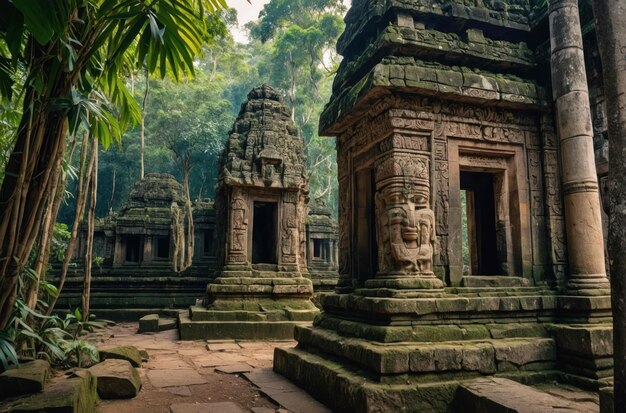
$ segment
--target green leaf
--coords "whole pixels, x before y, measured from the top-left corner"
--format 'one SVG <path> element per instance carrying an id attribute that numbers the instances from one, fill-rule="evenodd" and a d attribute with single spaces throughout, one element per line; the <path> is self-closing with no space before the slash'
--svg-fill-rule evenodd
<path id="1" fill-rule="evenodd" d="M 76 308 L 74 312 L 74 315 L 78 321 L 82 321 L 82 315 L 79 309 L 80 308 Z"/>
<path id="2" fill-rule="evenodd" d="M 44 45 L 48 43 L 55 34 L 55 30 L 60 33 L 64 28 L 59 26 L 58 22 L 62 16 L 57 16 L 58 10 L 54 7 L 55 1 L 45 0 L 13 0 L 13 4 L 21 11 L 24 17 L 24 21 L 25 25 L 35 38 L 39 44 Z"/>

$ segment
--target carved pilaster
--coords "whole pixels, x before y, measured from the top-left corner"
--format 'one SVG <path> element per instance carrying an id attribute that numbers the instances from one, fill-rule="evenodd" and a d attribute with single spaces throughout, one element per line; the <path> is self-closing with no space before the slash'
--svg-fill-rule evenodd
<path id="1" fill-rule="evenodd" d="M 245 266 L 249 265 L 248 254 L 248 237 L 249 209 L 241 187 L 234 187 L 230 193 L 230 200 L 229 229 L 227 234 L 228 244 L 226 261 L 226 265 L 234 265 Z"/>
<path id="2" fill-rule="evenodd" d="M 443 287 L 443 283 L 434 276 L 433 263 L 436 241 L 436 228 L 435 215 L 430 204 L 431 173 L 430 140 L 428 134 L 412 134 L 394 133 L 391 137 L 379 143 L 380 155 L 375 163 L 375 197 L 376 209 L 375 213 L 378 253 L 378 271 L 375 279 L 365 284 L 369 287 L 379 286 L 381 280 L 397 280 L 397 285 L 386 283 L 387 286 L 398 288 L 418 288 L 435 289 Z M 393 126 L 415 128 L 416 119 L 400 119 L 392 118 Z M 406 279 L 415 279 L 415 283 Z"/>

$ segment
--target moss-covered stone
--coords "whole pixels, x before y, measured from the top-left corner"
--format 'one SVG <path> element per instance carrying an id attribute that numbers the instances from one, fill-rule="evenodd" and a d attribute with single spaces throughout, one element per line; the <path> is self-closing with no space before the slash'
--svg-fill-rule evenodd
<path id="1" fill-rule="evenodd" d="M 131 363 L 132 367 L 141 367 L 142 357 L 139 351 L 136 347 L 132 346 L 122 346 L 108 349 L 103 349 L 99 350 L 100 358 L 103 361 L 109 359 L 116 359 L 125 360 Z"/>
<path id="2" fill-rule="evenodd" d="M 136 369 L 126 360 L 120 360 L 108 359 L 90 368 L 89 371 L 97 381 L 97 391 L 99 396 L 103 399 L 126 399 L 135 397 L 138 393 L 141 387 L 141 379 Z"/>
<path id="3" fill-rule="evenodd" d="M 78 377 L 68 378 L 62 377 L 58 378 L 42 392 L 15 400 L 0 402 L 0 411 L 4 412 L 61 413 L 92 413 L 96 411 L 96 406 L 98 399 L 96 388 L 96 380 L 88 373 Z"/>
<path id="4" fill-rule="evenodd" d="M 43 390 L 50 371 L 50 366 L 48 362 L 44 360 L 34 360 L 34 361 L 23 363 L 17 368 L 12 368 L 0 374 L 0 398 L 5 397 L 10 397 L 41 392 Z"/>

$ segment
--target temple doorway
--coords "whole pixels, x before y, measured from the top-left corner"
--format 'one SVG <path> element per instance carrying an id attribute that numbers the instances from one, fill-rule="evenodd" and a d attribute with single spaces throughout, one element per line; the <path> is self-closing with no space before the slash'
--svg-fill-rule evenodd
<path id="1" fill-rule="evenodd" d="M 125 238 L 125 259 L 126 263 L 131 264 L 138 264 L 142 261 L 143 251 L 143 237 L 136 235 L 127 235 Z"/>
<path id="2" fill-rule="evenodd" d="M 252 264 L 277 264 L 276 246 L 277 220 L 277 203 L 273 202 L 261 202 L 255 201 L 253 214 L 252 255 Z"/>
<path id="3" fill-rule="evenodd" d="M 463 239 L 464 271 L 467 275 L 503 275 L 499 259 L 496 223 L 497 225 L 494 173 L 486 172 L 460 171 L 460 183 L 462 194 L 461 198 L 465 200 L 465 205 L 461 209 L 464 225 L 462 239 Z"/>

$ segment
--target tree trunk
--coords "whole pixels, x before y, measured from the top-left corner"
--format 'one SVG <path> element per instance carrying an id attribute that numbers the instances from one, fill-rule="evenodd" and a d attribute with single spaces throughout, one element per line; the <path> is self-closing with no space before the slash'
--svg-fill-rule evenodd
<path id="1" fill-rule="evenodd" d="M 52 192 L 49 195 L 49 201 L 50 207 L 46 210 L 39 245 L 39 249 L 34 269 L 37 279 L 31 282 L 25 300 L 29 308 L 36 309 L 40 283 L 45 274 L 48 265 L 52 241 L 54 234 L 54 230 L 59 209 L 62 202 L 66 185 L 66 175 L 62 171 L 62 162 L 59 163 L 55 172 L 55 184 L 52 188 Z M 71 143 L 67 162 L 71 163 L 77 139 L 73 137 Z"/>
<path id="2" fill-rule="evenodd" d="M 145 118 L 147 107 L 148 98 L 149 92 L 149 73 L 146 67 L 145 76 L 146 84 L 142 104 L 141 118 L 141 122 L 140 159 L 140 179 L 144 179 L 145 168 L 144 167 L 145 143 Z"/>
<path id="3" fill-rule="evenodd" d="M 189 182 L 189 177 L 191 168 L 189 165 L 184 169 L 183 180 L 183 187 L 186 206 L 186 214 L 187 218 L 186 233 L 185 258 L 182 270 L 189 268 L 192 264 L 194 252 L 194 235 L 193 210 L 190 197 Z"/>
<path id="4" fill-rule="evenodd" d="M 86 250 L 84 262 L 85 275 L 82 296 L 82 312 L 83 320 L 87 321 L 89 317 L 90 301 L 90 293 L 93 258 L 93 247 L 95 216 L 95 211 L 97 199 L 98 158 L 98 140 L 95 136 L 92 141 L 92 158 L 94 159 L 93 168 L 91 171 L 90 199 L 87 225 L 88 225 L 86 241 Z"/>
<path id="5" fill-rule="evenodd" d="M 47 315 L 51 314 L 62 291 L 67 275 L 69 265 L 73 257 L 77 242 L 80 223 L 82 219 L 92 172 L 95 161 L 93 147 L 88 164 L 85 164 L 89 145 L 89 136 L 86 132 L 83 137 L 80 159 L 80 163 L 79 180 L 77 189 L 76 204 L 76 210 L 72 226 L 71 235 L 66 252 L 59 279 L 58 294 L 52 299 L 47 311 Z"/>
<path id="6" fill-rule="evenodd" d="M 609 152 L 609 219 L 608 248 L 611 280 L 613 323 L 614 379 L 614 412 L 622 411 L 626 404 L 626 253 L 626 186 L 626 116 L 626 3 L 622 0 L 593 0 L 593 10 L 596 22 L 596 31 L 603 70 L 604 91 L 608 118 Z"/>
<path id="7" fill-rule="evenodd" d="M 108 211 L 110 215 L 113 213 L 112 206 L 114 199 L 115 192 L 116 188 L 116 169 L 113 169 L 112 186 L 111 191 L 111 195 L 109 201 L 108 207 Z"/>
<path id="8" fill-rule="evenodd" d="M 17 295 L 18 278 L 23 271 L 41 226 L 47 196 L 51 193 L 55 179 L 52 179 L 62 159 L 60 148 L 65 148 L 67 122 L 63 113 L 59 111 L 52 111 L 46 108 L 35 91 L 31 89 L 25 95 L 23 115 L 16 142 L 5 170 L 5 177 L 0 188 L 0 330 L 5 328 L 10 318 Z M 57 90 L 65 91 L 65 95 L 69 94 L 69 84 L 60 84 Z"/>

